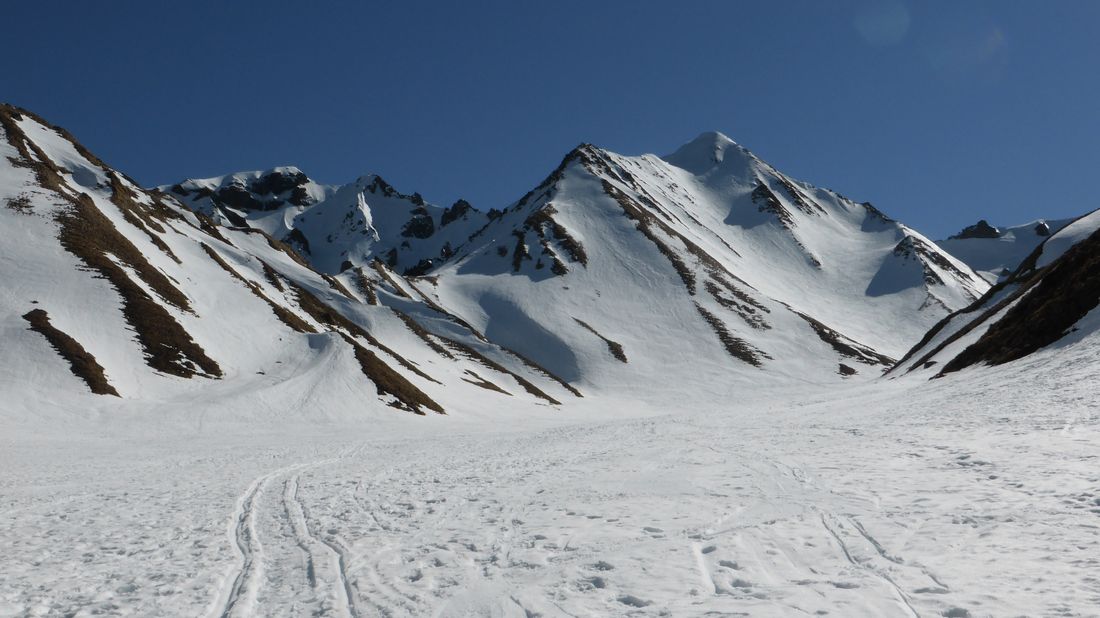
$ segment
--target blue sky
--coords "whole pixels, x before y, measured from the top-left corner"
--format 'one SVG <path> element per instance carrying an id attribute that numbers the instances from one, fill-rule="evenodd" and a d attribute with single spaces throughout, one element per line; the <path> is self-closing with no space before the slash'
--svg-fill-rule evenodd
<path id="1" fill-rule="evenodd" d="M 785 172 L 865 201 L 937 238 L 983 217 L 999 225 L 1070 216 L 1100 207 L 1091 190 L 1100 158 L 1100 2 L 840 0 L 825 2 L 311 2 L 39 2 L 5 5 L 4 54 L 0 55 L 0 99 L 32 109 L 71 131 L 103 159 L 148 185 L 284 164 L 296 164 L 321 182 L 341 183 L 375 171 L 400 189 L 445 205 L 462 196 L 481 208 L 502 207 L 539 182 L 574 145 L 587 141 L 624 154 L 667 153 L 704 130 L 721 130 Z"/>

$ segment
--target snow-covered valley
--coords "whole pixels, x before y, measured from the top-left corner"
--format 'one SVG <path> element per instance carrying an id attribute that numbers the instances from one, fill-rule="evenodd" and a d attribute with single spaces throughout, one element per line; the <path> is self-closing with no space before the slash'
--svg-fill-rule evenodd
<path id="1" fill-rule="evenodd" d="M 1100 344 L 1100 214 L 999 229 L 984 223 L 938 245 L 867 203 L 790 178 L 720 133 L 704 133 L 669 155 L 622 156 L 584 143 L 540 184 L 502 210 L 479 211 L 462 201 L 442 209 L 368 174 L 342 186 L 318 185 L 295 167 L 237 173 L 146 190 L 32 112 L 2 104 L 0 115 L 0 515 L 0 616 L 619 616 L 1100 616 L 1100 416 L 1095 411 Z"/>
<path id="2" fill-rule="evenodd" d="M 516 408 L 425 419 L 395 414 L 325 421 L 322 410 L 337 403 L 322 397 L 292 417 L 264 402 L 246 415 L 213 402 L 144 411 L 113 420 L 78 413 L 5 426 L 2 433 L 4 577 L 0 583 L 1 615 L 424 616 L 752 615 L 917 616 L 1095 615 L 1100 604 L 1100 450 L 1100 416 L 1094 411 L 1096 343 L 1081 342 L 1057 353 L 1039 354 L 1005 372 L 984 370 L 936 381 L 881 381 L 823 392 L 809 387 L 707 394 L 663 410 L 606 399 L 566 411 Z M 252 415 L 280 420 L 258 424 Z"/>

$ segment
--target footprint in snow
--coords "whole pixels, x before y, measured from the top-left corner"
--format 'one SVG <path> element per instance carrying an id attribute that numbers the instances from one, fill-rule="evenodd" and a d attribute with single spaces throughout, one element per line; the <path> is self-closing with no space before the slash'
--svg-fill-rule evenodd
<path id="1" fill-rule="evenodd" d="M 651 603 L 633 595 L 623 595 L 617 598 L 618 602 L 631 607 L 642 608 L 651 604 Z"/>
<path id="2" fill-rule="evenodd" d="M 607 582 L 603 577 L 593 576 L 594 577 L 583 578 L 577 582 L 577 588 L 582 591 L 590 591 L 598 589 L 605 589 L 607 586 Z"/>

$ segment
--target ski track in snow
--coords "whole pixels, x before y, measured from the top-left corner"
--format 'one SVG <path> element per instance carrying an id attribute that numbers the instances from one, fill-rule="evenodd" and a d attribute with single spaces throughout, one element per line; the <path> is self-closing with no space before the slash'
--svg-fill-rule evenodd
<path id="1" fill-rule="evenodd" d="M 7 545 L 0 591 L 0 616 L 58 615 L 366 616 L 787 616 L 791 615 L 912 616 L 1099 615 L 1100 573 L 1100 419 L 1091 410 L 1092 398 L 1070 386 L 1090 365 L 1078 363 L 1075 371 L 1037 383 L 1001 382 L 920 390 L 886 383 L 788 400 L 767 397 L 721 410 L 684 409 L 660 416 L 541 422 L 527 429 L 474 421 L 458 425 L 415 420 L 387 431 L 341 428 L 167 440 L 52 439 L 4 450 L 0 535 Z"/>

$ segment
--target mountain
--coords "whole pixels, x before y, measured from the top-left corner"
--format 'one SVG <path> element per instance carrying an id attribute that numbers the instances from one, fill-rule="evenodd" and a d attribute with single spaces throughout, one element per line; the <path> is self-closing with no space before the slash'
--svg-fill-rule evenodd
<path id="1" fill-rule="evenodd" d="M 427 203 L 418 193 L 402 194 L 376 174 L 366 175 L 347 185 L 331 186 L 317 184 L 296 167 L 282 167 L 262 172 L 241 172 L 219 177 L 186 181 L 158 189 L 171 193 L 191 209 L 209 216 L 222 225 L 259 229 L 290 245 L 318 271 L 333 274 L 354 266 L 365 266 L 376 256 L 401 273 L 414 274 L 422 273 L 449 256 L 467 241 L 471 233 L 484 225 L 490 215 L 474 209 L 463 199 L 446 208 Z"/>
<path id="2" fill-rule="evenodd" d="M 1070 222 L 1044 240 L 1022 262 L 1017 268 L 976 302 L 942 320 L 891 370 L 892 375 L 913 374 L 940 377 L 974 365 L 999 365 L 1018 360 L 1045 349 L 1057 349 L 1080 342 L 1100 328 L 1100 319 L 1094 310 L 1100 302 L 1100 209 Z"/>
<path id="3" fill-rule="evenodd" d="M 682 387 L 722 395 L 766 381 L 826 383 L 856 374 L 876 376 L 942 317 L 982 296 L 989 284 L 924 237 L 871 207 L 788 177 L 719 133 L 704 134 L 668 156 L 621 156 L 587 144 L 572 150 L 543 183 L 502 211 L 479 212 L 463 201 L 444 209 L 397 191 L 375 174 L 335 188 L 317 183 L 296 168 L 285 167 L 144 189 L 82 147 L 71 135 L 23 109 L 0 107 L 5 157 L 0 163 L 3 295 L 5 384 L 17 385 L 23 406 L 31 407 L 44 391 L 75 405 L 89 391 L 131 401 L 179 401 L 197 397 L 302 400 L 321 389 L 340 402 L 377 402 L 418 413 L 510 408 L 520 403 L 561 406 L 603 393 L 673 399 Z"/>
<path id="4" fill-rule="evenodd" d="M 983 279 L 915 231 L 887 217 L 869 204 L 855 203 L 834 192 L 791 179 L 721 134 L 708 132 L 667 156 L 625 157 L 587 144 L 573 150 L 544 182 L 506 209 L 453 258 L 431 273 L 431 298 L 491 337 L 497 338 L 573 382 L 643 387 L 650 378 L 727 381 L 738 375 L 820 380 L 856 372 L 877 375 L 942 316 L 973 301 L 989 287 Z M 614 362 L 616 348 L 624 351 L 630 365 Z"/>
<path id="5" fill-rule="evenodd" d="M 446 411 L 443 401 L 555 403 L 574 394 L 553 377 L 460 324 L 449 321 L 445 336 L 430 336 L 406 315 L 380 304 L 380 298 L 409 296 L 400 277 L 379 261 L 335 276 L 315 271 L 300 255 L 259 228 L 219 225 L 202 212 L 186 209 L 170 193 L 144 189 L 82 147 L 71 135 L 25 110 L 5 105 L 0 108 L 0 225 L 5 239 L 0 245 L 0 312 L 4 345 L 0 347 L 1 382 L 11 411 L 38 411 L 46 398 L 55 406 L 82 409 L 88 392 L 149 404 L 196 399 L 306 401 L 319 389 L 334 392 L 342 406 L 321 414 L 355 414 L 384 405 L 419 413 Z M 284 185 L 269 202 L 271 211 L 300 207 L 293 197 L 297 189 Z M 320 199 L 331 192 L 296 179 L 308 199 Z M 244 177 L 252 191 L 267 176 L 237 177 L 217 186 L 231 186 Z M 301 178 L 287 168 L 274 172 L 284 178 Z M 235 206 L 252 216 L 262 208 L 243 209 Z"/>
<path id="6" fill-rule="evenodd" d="M 968 265 L 992 283 L 1011 274 L 1022 261 L 1041 243 L 1053 233 L 1070 223 L 1073 219 L 1046 220 L 1042 219 L 1021 225 L 1008 227 L 994 227 L 984 219 L 973 225 L 966 227 L 959 233 L 936 243 L 943 249 Z"/>
<path id="7" fill-rule="evenodd" d="M 791 178 L 720 134 L 706 133 L 668 156 L 622 156 L 588 144 L 576 148 L 531 192 L 499 211 L 436 207 L 368 175 L 342 186 L 322 185 L 291 166 L 146 189 L 81 146 L 72 135 L 23 109 L 0 105 L 0 418 L 4 559 L 0 615 L 340 616 L 895 616 L 1075 615 L 1096 611 L 1095 565 L 1100 552 L 1095 373 L 1100 357 L 1100 210 L 1053 231 L 995 287 L 934 243 L 871 206 Z M 1003 231 L 986 224 L 959 240 L 999 242 Z"/>

